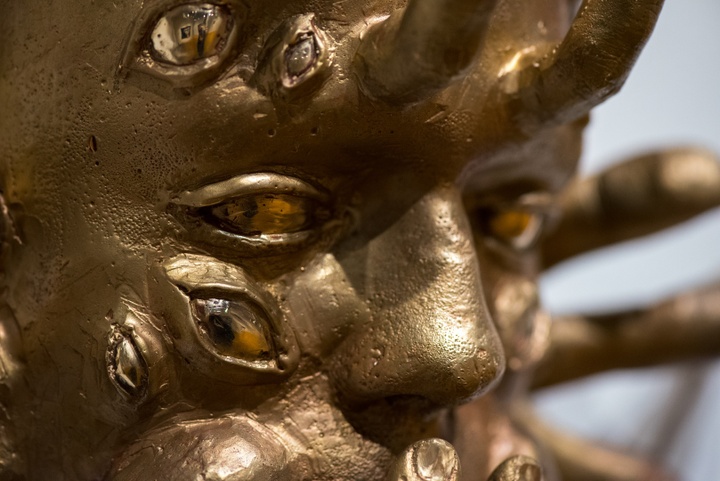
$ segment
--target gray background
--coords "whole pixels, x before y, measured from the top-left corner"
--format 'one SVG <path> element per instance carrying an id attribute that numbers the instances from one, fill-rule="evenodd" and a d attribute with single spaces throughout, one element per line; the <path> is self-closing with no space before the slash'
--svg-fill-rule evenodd
<path id="1" fill-rule="evenodd" d="M 618 95 L 596 110 L 587 137 L 581 172 L 591 174 L 636 153 L 663 146 L 698 145 L 720 151 L 720 0 L 668 0 L 655 32 L 624 88 Z M 720 362 L 703 362 L 638 371 L 626 371 L 599 375 L 584 381 L 542 392 L 535 397 L 541 416 L 571 432 L 664 459 L 688 481 L 711 481 L 720 479 Z M 560 266 L 544 276 L 541 286 L 545 306 L 555 313 L 597 312 L 642 306 L 678 292 L 720 279 L 720 211 L 716 210 L 668 231 L 587 255 Z M 671 408 L 681 407 L 680 422 L 675 427 L 667 414 Z"/>

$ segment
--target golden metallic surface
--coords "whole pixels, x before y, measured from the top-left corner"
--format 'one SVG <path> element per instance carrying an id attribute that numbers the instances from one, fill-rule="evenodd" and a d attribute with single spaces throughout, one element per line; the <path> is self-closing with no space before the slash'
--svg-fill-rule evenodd
<path id="1" fill-rule="evenodd" d="M 565 437 L 539 422 L 527 405 L 530 389 L 617 367 L 644 365 L 718 353 L 718 288 L 692 293 L 644 312 L 552 322 L 539 306 L 536 282 L 542 269 L 582 252 L 661 229 L 720 204 L 720 168 L 711 153 L 688 149 L 650 153 L 585 182 L 574 179 L 588 112 L 620 88 L 656 22 L 662 0 L 585 0 L 581 6 L 570 0 L 295 0 L 189 2 L 169 0 L 96 2 L 29 0 L 3 3 L 0 19 L 0 155 L 2 267 L 0 302 L 0 478 L 15 480 L 479 481 L 661 479 L 662 467 Z"/>

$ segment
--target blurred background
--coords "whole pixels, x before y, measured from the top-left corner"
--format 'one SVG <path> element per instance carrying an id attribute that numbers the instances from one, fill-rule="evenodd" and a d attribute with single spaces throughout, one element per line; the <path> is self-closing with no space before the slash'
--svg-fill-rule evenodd
<path id="1" fill-rule="evenodd" d="M 667 0 L 655 32 L 622 91 L 595 111 L 587 136 L 581 173 L 590 175 L 645 150 L 682 145 L 705 146 L 720 154 L 720 0 Z M 662 459 L 687 481 L 707 481 L 720 479 L 720 364 L 719 360 L 603 374 L 540 392 L 534 397 L 541 416 L 553 424 L 573 433 Z M 540 285 L 545 306 L 554 314 L 598 313 L 644 306 L 672 295 L 720 279 L 720 210 L 715 210 L 667 231 L 590 254 L 559 266 L 546 274 Z"/>

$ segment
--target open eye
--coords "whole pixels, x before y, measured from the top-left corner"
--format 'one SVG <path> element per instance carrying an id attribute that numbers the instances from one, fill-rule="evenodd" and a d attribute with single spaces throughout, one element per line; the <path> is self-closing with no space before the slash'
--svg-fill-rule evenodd
<path id="1" fill-rule="evenodd" d="M 276 356 L 267 320 L 259 308 L 247 302 L 233 301 L 216 298 L 192 300 L 193 310 L 200 330 L 212 349 L 222 355 L 249 361 L 270 360 Z"/>
<path id="2" fill-rule="evenodd" d="M 478 210 L 478 222 L 484 235 L 502 244 L 518 250 L 524 250 L 533 246 L 539 237 L 542 230 L 544 215 L 519 206 L 517 207 L 488 207 Z"/>
<path id="3" fill-rule="evenodd" d="M 196 2 L 167 7 L 167 2 L 147 2 L 149 6 L 141 10 L 139 18 L 129 33 L 125 51 L 117 73 L 120 80 L 133 84 L 137 87 L 167 98 L 186 97 L 209 85 L 232 66 L 247 34 L 245 18 L 247 14 L 247 8 L 241 0 L 222 0 L 221 3 Z"/>
<path id="4" fill-rule="evenodd" d="M 163 301 L 162 308 L 168 323 L 175 347 L 188 363 L 188 368 L 217 380 L 245 385 L 275 382 L 285 378 L 296 369 L 299 361 L 299 351 L 294 332 L 272 294 L 261 284 L 249 276 L 245 269 L 206 255 L 181 254 L 164 262 L 157 275 L 166 277 L 167 282 L 160 282 Z"/>
<path id="5" fill-rule="evenodd" d="M 176 7 L 163 15 L 156 23 L 151 34 L 151 53 L 156 60 L 174 65 L 187 65 L 219 55 L 227 46 L 229 38 L 233 28 L 233 19 L 229 12 L 223 7 L 211 4 L 204 3 L 200 4 L 189 4 Z"/>
<path id="6" fill-rule="evenodd" d="M 251 194 L 231 199 L 216 205 L 201 209 L 201 214 L 212 223 L 225 230 L 244 236 L 275 236 L 300 232 L 309 228 L 315 224 L 325 221 L 329 218 L 329 211 L 317 201 L 311 198 L 287 194 Z"/>
<path id="7" fill-rule="evenodd" d="M 311 245 L 339 224 L 329 195 L 298 178 L 272 173 L 253 173 L 239 176 L 181 193 L 169 204 L 168 209 L 186 228 L 188 239 L 219 249 L 230 249 L 239 256 L 250 253 L 255 257 L 264 253 L 271 255 L 293 252 Z"/>

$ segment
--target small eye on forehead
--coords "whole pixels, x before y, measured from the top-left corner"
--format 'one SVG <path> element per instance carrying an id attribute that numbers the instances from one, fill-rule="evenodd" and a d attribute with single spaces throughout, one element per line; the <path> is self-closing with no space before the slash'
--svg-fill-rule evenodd
<path id="1" fill-rule="evenodd" d="M 232 17 L 225 7 L 207 3 L 181 5 L 171 9 L 162 16 L 155 25 L 151 34 L 153 51 L 159 60 L 176 65 L 185 65 L 216 54 L 224 45 L 232 27 Z"/>

